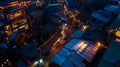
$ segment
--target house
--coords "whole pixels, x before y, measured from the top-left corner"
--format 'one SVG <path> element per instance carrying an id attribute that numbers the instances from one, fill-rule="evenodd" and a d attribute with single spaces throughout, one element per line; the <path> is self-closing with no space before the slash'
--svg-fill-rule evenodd
<path id="1" fill-rule="evenodd" d="M 115 41 L 111 41 L 109 45 L 102 58 L 98 65 L 98 67 L 120 67 L 120 51 L 119 50 L 120 46 L 120 42 Z"/>
<path id="2" fill-rule="evenodd" d="M 84 34 L 86 32 L 79 30 L 76 31 L 71 35 L 75 38 L 81 39 L 81 38 Z"/>
<path id="3" fill-rule="evenodd" d="M 86 32 L 82 37 L 82 39 L 89 40 L 95 43 L 95 42 L 99 42 L 98 41 L 104 44 L 106 43 L 106 39 L 107 33 L 106 31 L 98 30 L 94 30 L 90 31 L 86 31 Z"/>
<path id="4" fill-rule="evenodd" d="M 51 57 L 51 61 L 52 61 L 61 66 L 62 67 L 75 67 L 73 66 L 80 67 L 84 67 L 87 65 L 82 61 L 84 60 L 88 62 L 91 62 L 95 55 L 99 49 L 100 43 L 99 46 L 92 42 L 88 40 L 84 40 L 74 39 L 76 38 L 73 39 L 66 44 L 65 45 L 63 48 L 54 55 Z"/>
<path id="5" fill-rule="evenodd" d="M 104 10 L 113 12 L 120 13 L 120 6 L 116 5 L 106 5 L 104 8 Z"/>
<path id="6" fill-rule="evenodd" d="M 5 23 L 3 25 L 4 29 L 3 27 L 4 31 L 7 31 L 4 33 L 8 34 L 5 36 L 8 37 L 12 35 L 12 33 L 17 31 L 18 32 L 19 31 L 20 33 L 20 29 L 23 29 L 28 30 L 29 29 L 28 24 L 27 18 L 26 14 L 25 9 L 24 7 L 18 5 L 19 2 L 17 1 L 12 1 L 8 2 L 2 2 L 3 5 L 0 5 L 1 9 L 0 7 L 0 17 L 1 19 L 0 20 L 2 20 L 1 23 Z"/>
<path id="7" fill-rule="evenodd" d="M 120 19 L 120 15 L 119 13 L 117 17 L 113 22 L 108 28 L 110 30 L 112 30 L 116 32 L 113 34 L 117 35 L 115 36 L 120 39 L 120 32 L 119 34 L 120 30 L 120 21 L 119 23 Z"/>

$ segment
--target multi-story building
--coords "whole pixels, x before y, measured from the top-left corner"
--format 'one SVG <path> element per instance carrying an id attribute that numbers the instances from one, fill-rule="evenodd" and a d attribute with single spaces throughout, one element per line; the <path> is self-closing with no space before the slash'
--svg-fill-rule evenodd
<path id="1" fill-rule="evenodd" d="M 6 3 L 8 2 L 3 2 L 0 6 L 0 17 L 2 21 L 1 23 L 4 23 L 2 25 L 5 32 L 7 36 L 9 36 L 13 34 L 14 32 L 18 31 L 19 33 L 20 29 L 28 29 L 28 25 L 27 18 L 25 11 L 25 8 L 24 7 L 20 5 L 18 1 L 12 1 L 14 2 Z"/>

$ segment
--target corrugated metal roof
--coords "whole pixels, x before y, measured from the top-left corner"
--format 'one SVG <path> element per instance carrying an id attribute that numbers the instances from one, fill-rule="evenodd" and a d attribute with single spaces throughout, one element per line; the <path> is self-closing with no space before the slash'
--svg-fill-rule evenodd
<path id="1" fill-rule="evenodd" d="M 77 30 L 74 34 L 73 32 L 73 36 L 76 38 L 77 38 L 81 39 L 82 35 L 86 32 L 79 30 Z"/>
<path id="2" fill-rule="evenodd" d="M 99 62 L 98 67 L 115 67 L 114 64 L 111 63 L 103 59 L 101 59 L 100 64 Z"/>
<path id="3" fill-rule="evenodd" d="M 108 5 L 106 6 L 105 6 L 104 10 L 116 12 L 118 12 L 119 14 L 120 10 L 120 6 L 116 5 Z"/>
<path id="4" fill-rule="evenodd" d="M 119 13 L 116 19 L 115 19 L 113 23 L 109 26 L 109 29 L 113 29 L 114 30 L 118 28 L 120 28 L 120 15 Z"/>
<path id="5" fill-rule="evenodd" d="M 71 40 L 69 43 L 65 44 L 69 46 L 66 46 L 63 48 L 57 53 L 53 56 L 52 55 L 51 60 L 58 64 L 62 67 L 75 67 L 73 66 L 80 67 L 84 67 L 86 66 L 82 63 L 83 59 L 83 58 L 74 51 L 70 49 L 80 40 L 76 39 L 72 39 L 74 40 Z"/>
<path id="6" fill-rule="evenodd" d="M 104 22 L 104 23 L 108 23 L 111 18 L 112 18 L 112 14 L 110 12 L 102 10 L 97 10 L 99 11 L 95 11 L 90 15 L 93 17 Z"/>
<path id="7" fill-rule="evenodd" d="M 98 67 L 115 67 L 115 63 L 120 61 L 120 42 L 112 41 L 111 42 L 109 45 L 109 46 L 106 51 L 103 57 L 98 65 Z"/>
<path id="8" fill-rule="evenodd" d="M 84 58 L 86 60 L 89 62 L 92 60 L 96 53 L 98 49 L 95 49 L 97 48 L 93 45 L 94 44 L 88 41 L 84 41 L 86 43 L 81 44 L 82 41 L 83 43 L 83 40 L 75 39 L 73 39 L 65 45 L 60 51 L 53 56 L 52 55 L 51 60 L 58 64 L 62 67 L 66 67 L 64 66 L 69 67 L 75 67 L 73 66 L 78 67 L 85 67 L 85 64 L 82 62 Z M 86 45 L 84 44 L 87 44 L 86 48 L 81 47 L 83 46 Z M 83 51 L 79 52 L 79 49 Z M 76 48 L 77 45 L 78 48 Z"/>
<path id="9" fill-rule="evenodd" d="M 81 40 L 77 39 L 73 39 L 65 45 L 65 48 L 71 49 Z"/>
<path id="10" fill-rule="evenodd" d="M 105 59 L 110 62 L 114 63 L 118 61 L 120 61 L 120 43 L 115 41 L 112 41 L 106 51 L 103 57 Z"/>

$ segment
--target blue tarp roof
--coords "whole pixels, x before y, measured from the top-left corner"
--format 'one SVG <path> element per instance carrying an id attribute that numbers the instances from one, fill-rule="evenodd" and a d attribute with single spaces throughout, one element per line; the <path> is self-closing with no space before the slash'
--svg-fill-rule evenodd
<path id="1" fill-rule="evenodd" d="M 72 39 L 72 40 L 68 42 L 65 46 L 65 48 L 71 49 L 81 40 L 77 39 Z"/>
<path id="2" fill-rule="evenodd" d="M 112 17 L 112 13 L 107 11 L 99 10 L 100 11 L 95 11 L 90 15 L 93 17 L 99 20 L 105 22 L 103 23 L 108 23 Z"/>
<path id="3" fill-rule="evenodd" d="M 73 32 L 73 36 L 76 38 L 77 38 L 81 39 L 82 35 L 86 32 L 80 31 L 82 30 L 77 30 L 74 34 Z"/>
<path id="4" fill-rule="evenodd" d="M 104 10 L 106 10 L 116 12 L 120 13 L 120 6 L 116 5 L 109 5 L 105 6 Z"/>
<path id="5" fill-rule="evenodd" d="M 52 4 L 48 4 L 48 7 L 52 7 L 59 6 L 59 3 L 54 3 Z"/>

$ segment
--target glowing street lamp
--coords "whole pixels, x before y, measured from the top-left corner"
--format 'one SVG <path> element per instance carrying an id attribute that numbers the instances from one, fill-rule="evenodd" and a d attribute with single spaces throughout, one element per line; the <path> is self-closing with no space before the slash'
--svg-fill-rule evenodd
<path id="1" fill-rule="evenodd" d="M 43 59 L 40 59 L 39 62 L 42 63 L 43 63 Z"/>

